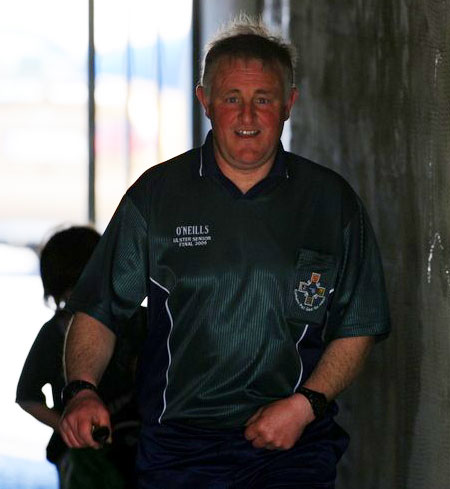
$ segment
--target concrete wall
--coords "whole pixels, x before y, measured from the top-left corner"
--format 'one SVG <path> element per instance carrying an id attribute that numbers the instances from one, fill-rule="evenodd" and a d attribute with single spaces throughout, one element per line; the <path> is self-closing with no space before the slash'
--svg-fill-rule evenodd
<path id="1" fill-rule="evenodd" d="M 301 97 L 292 117 L 292 150 L 338 171 L 348 179 L 364 200 L 377 233 L 384 261 L 394 329 L 390 339 L 376 347 L 362 376 L 342 397 L 340 421 L 352 436 L 351 447 L 340 465 L 338 487 L 348 489 L 447 489 L 450 485 L 450 125 L 450 0 L 425 0 L 291 0 L 290 31 L 299 51 L 301 66 L 298 79 Z"/>

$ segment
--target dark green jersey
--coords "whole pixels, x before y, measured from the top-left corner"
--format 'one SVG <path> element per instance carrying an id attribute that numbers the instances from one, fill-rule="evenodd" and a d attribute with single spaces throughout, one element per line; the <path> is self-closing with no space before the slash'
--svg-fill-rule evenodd
<path id="1" fill-rule="evenodd" d="M 261 406 L 292 394 L 311 373 L 328 341 L 340 337 L 362 335 L 385 335 L 390 330 L 381 263 L 373 232 L 361 202 L 345 181 L 332 171 L 279 149 L 275 163 L 267 178 L 243 196 L 220 172 L 214 160 L 211 135 L 203 146 L 148 170 L 126 193 L 70 300 L 70 309 L 86 312 L 112 328 L 118 317 L 129 317 L 148 295 L 148 334 L 142 353 L 139 382 L 142 414 L 146 422 L 181 422 L 216 428 L 239 427 Z"/>

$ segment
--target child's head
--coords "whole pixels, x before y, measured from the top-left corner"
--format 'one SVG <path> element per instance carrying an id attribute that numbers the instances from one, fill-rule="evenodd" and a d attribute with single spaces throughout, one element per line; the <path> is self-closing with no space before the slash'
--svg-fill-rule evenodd
<path id="1" fill-rule="evenodd" d="M 76 283 L 100 238 L 99 233 L 90 227 L 76 226 L 57 232 L 50 238 L 42 249 L 40 256 L 40 271 L 44 289 L 44 297 L 46 301 L 51 297 L 53 298 L 57 308 L 63 307 L 65 302 Z"/>

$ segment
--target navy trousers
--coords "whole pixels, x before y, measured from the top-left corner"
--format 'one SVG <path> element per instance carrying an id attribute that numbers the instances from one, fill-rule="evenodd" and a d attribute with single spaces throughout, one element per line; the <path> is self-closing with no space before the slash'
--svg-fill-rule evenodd
<path id="1" fill-rule="evenodd" d="M 275 451 L 264 449 L 256 449 L 244 438 L 242 429 L 225 431 L 210 430 L 184 425 L 158 425 L 142 428 L 137 464 L 139 483 L 139 489 L 272 489 L 331 489 L 335 488 L 336 465 L 348 445 L 349 438 L 346 432 L 329 417 L 309 425 L 296 445 L 289 450 Z"/>

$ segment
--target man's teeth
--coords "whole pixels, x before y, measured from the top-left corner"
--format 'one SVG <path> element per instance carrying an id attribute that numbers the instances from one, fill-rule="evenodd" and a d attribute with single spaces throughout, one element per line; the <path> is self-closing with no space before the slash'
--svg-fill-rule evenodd
<path id="1" fill-rule="evenodd" d="M 237 131 L 239 135 L 248 136 L 256 135 L 259 132 L 256 130 L 240 130 L 238 131 Z"/>

